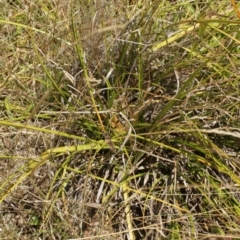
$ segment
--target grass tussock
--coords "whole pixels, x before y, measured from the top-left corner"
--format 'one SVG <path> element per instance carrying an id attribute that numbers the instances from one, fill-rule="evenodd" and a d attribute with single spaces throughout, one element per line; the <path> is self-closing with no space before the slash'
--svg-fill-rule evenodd
<path id="1" fill-rule="evenodd" d="M 0 156 L 1 160 L 0 173 L 0 235 L 2 239 L 144 239 L 237 239 L 240 234 L 239 155 L 240 148 L 239 97 L 239 59 L 240 55 L 239 40 L 239 11 L 236 1 L 158 1 L 75 1 L 5 1 L 2 5 L 0 24 L 0 93 Z"/>

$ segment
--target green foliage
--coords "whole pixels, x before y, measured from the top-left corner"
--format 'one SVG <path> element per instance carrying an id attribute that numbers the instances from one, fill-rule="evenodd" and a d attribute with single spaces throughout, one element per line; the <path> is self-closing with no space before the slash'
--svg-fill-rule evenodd
<path id="1" fill-rule="evenodd" d="M 74 239 L 92 238 L 99 239 L 187 239 L 238 236 L 240 227 L 239 188 L 239 142 L 239 21 L 235 15 L 236 10 L 229 1 L 209 2 L 187 1 L 128 1 L 51 1 L 26 3 L 22 1 L 4 2 L 0 23 L 1 35 L 0 92 L 1 161 L 0 209 L 1 239 L 11 238 Z"/>

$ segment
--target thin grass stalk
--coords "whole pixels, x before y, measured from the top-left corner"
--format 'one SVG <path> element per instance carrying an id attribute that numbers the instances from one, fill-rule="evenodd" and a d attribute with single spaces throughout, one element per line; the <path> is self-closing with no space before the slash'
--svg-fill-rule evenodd
<path id="1" fill-rule="evenodd" d="M 208 61 L 202 63 L 189 77 L 183 85 L 179 90 L 176 96 L 171 100 L 167 103 L 157 116 L 151 128 L 150 127 L 150 132 L 154 131 L 158 124 L 160 120 L 162 120 L 170 109 L 180 100 L 187 95 L 187 93 L 189 92 L 185 91 L 193 81 L 196 76 L 200 73 L 203 68 L 204 68 Z"/>

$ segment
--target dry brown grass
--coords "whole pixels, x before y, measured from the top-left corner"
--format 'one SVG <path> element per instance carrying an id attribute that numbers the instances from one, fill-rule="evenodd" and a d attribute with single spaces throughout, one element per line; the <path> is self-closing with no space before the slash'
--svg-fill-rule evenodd
<path id="1" fill-rule="evenodd" d="M 43 1 L 3 1 L 0 25 L 0 132 L 0 211 L 0 239 L 7 239 L 202 239 L 238 239 L 240 225 L 239 186 L 240 182 L 239 173 L 239 21 L 234 8 L 229 1 L 210 2 L 174 1 Z"/>

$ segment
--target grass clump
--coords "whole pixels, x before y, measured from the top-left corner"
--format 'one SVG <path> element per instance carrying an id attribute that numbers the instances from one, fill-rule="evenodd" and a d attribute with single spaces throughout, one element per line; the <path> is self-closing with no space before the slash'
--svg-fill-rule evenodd
<path id="1" fill-rule="evenodd" d="M 175 239 L 237 239 L 240 224 L 239 187 L 239 69 L 239 23 L 237 6 L 229 1 L 212 2 L 170 1 L 72 1 L 43 2 L 11 1 L 3 3 L 3 12 L 0 20 L 2 57 L 0 81 L 1 171 L 0 199 L 1 205 L 1 239 L 61 239 Z"/>

